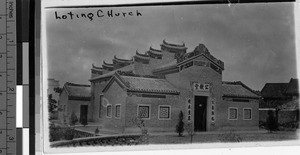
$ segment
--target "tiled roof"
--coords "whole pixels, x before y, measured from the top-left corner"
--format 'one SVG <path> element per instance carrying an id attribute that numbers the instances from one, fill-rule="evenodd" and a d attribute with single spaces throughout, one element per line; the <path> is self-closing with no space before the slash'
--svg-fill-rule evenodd
<path id="1" fill-rule="evenodd" d="M 283 98 L 284 96 L 284 94 L 283 94 L 286 89 L 288 85 L 288 83 L 266 83 L 261 92 L 263 98 Z"/>
<path id="2" fill-rule="evenodd" d="M 150 92 L 161 93 L 174 93 L 179 94 L 179 91 L 165 79 L 153 78 L 138 77 L 128 76 L 120 76 L 123 81 L 128 87 L 129 90 L 136 91 Z"/>
<path id="3" fill-rule="evenodd" d="M 66 84 L 65 82 L 64 88 L 66 91 L 69 97 L 73 97 L 77 98 L 88 99 L 91 97 L 91 90 L 90 85 L 88 85 L 76 84 L 67 82 Z"/>
<path id="4" fill-rule="evenodd" d="M 117 72 L 116 72 L 113 77 L 108 83 L 103 90 L 103 92 L 104 92 L 109 89 L 110 85 L 115 81 L 118 81 L 118 85 L 119 84 L 128 91 L 133 91 L 150 93 L 154 93 L 173 94 L 178 95 L 180 92 L 171 84 L 165 79 L 156 78 L 146 77 L 131 76 L 125 75 L 121 75 Z"/>
<path id="5" fill-rule="evenodd" d="M 102 75 L 100 75 L 89 80 L 91 81 L 99 79 L 113 76 L 117 71 L 133 71 L 134 69 L 134 64 L 130 64 L 130 65 L 124 67 L 114 70 Z"/>
<path id="6" fill-rule="evenodd" d="M 251 98 L 258 98 L 260 97 L 256 94 L 255 94 L 253 90 L 252 90 L 241 82 L 239 81 L 237 82 L 223 82 L 222 84 L 222 88 L 223 96 L 228 97 L 234 97 Z"/>
<path id="7" fill-rule="evenodd" d="M 292 78 L 288 84 L 288 86 L 286 88 L 285 93 L 288 95 L 298 95 L 299 93 L 299 88 L 298 79 L 294 79 Z"/>

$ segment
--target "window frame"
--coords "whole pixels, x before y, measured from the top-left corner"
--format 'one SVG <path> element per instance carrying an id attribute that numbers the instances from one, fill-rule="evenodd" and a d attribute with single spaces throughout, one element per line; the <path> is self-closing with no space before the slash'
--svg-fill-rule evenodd
<path id="1" fill-rule="evenodd" d="M 114 117 L 117 119 L 121 119 L 121 108 L 121 104 L 116 104 L 115 107 L 115 113 Z M 119 117 L 117 117 L 116 113 L 117 115 L 117 106 L 119 106 L 120 107 L 119 110 L 120 110 L 119 113 Z"/>
<path id="2" fill-rule="evenodd" d="M 236 107 L 228 107 L 228 120 L 238 120 L 238 108 Z M 235 119 L 231 119 L 230 116 L 230 110 L 232 109 L 236 109 L 236 118 Z"/>
<path id="3" fill-rule="evenodd" d="M 243 108 L 243 120 L 252 120 L 252 108 Z M 250 110 L 250 118 L 249 119 L 245 118 L 245 110 Z"/>
<path id="4" fill-rule="evenodd" d="M 159 105 L 158 108 L 158 120 L 170 120 L 171 118 L 171 105 Z M 168 117 L 169 118 L 161 118 L 160 115 L 160 108 L 162 107 L 168 107 L 169 108 Z"/>
<path id="5" fill-rule="evenodd" d="M 149 109 L 148 114 L 149 112 L 149 117 L 147 118 L 140 118 L 146 120 L 150 120 L 151 116 L 151 105 L 147 104 L 138 104 L 137 107 L 137 115 L 136 115 L 138 118 L 139 114 L 139 107 L 147 106 Z"/>
<path id="6" fill-rule="evenodd" d="M 109 103 L 106 107 L 106 118 L 112 118 L 112 113 L 113 109 L 112 111 L 112 105 L 110 104 Z M 109 105 L 111 107 L 110 116 L 108 116 L 108 109 Z"/>

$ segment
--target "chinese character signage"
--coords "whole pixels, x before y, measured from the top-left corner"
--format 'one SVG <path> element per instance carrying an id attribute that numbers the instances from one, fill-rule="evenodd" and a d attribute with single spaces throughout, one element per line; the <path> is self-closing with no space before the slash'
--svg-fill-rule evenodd
<path id="1" fill-rule="evenodd" d="M 191 104 L 191 99 L 189 98 L 187 98 L 187 119 L 189 123 L 191 120 L 191 109 L 192 111 Z"/>
<path id="2" fill-rule="evenodd" d="M 208 92 L 210 89 L 210 85 L 209 84 L 199 83 L 198 82 L 194 82 L 192 85 L 192 89 L 196 91 L 203 91 Z"/>
<path id="3" fill-rule="evenodd" d="M 216 103 L 215 99 L 212 99 L 211 102 L 211 121 L 214 125 L 215 121 L 215 101 Z"/>

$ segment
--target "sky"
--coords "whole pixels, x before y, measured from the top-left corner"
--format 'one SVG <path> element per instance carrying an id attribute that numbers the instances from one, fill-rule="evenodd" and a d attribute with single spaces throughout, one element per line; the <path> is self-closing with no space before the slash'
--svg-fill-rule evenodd
<path id="1" fill-rule="evenodd" d="M 183 41 L 190 52 L 200 43 L 204 44 L 213 56 L 223 61 L 225 65 L 225 69 L 223 72 L 223 81 L 241 81 L 254 90 L 261 90 L 266 83 L 289 82 L 290 78 L 296 78 L 296 57 L 294 24 L 294 7 L 292 3 L 258 3 L 254 4 L 220 4 L 161 6 L 126 7 L 110 8 L 85 8 L 69 9 L 53 8 L 45 10 L 46 16 L 46 26 L 45 24 L 47 46 L 48 74 L 49 78 L 54 78 L 60 81 L 61 86 L 66 82 L 86 84 L 91 84 L 88 80 L 91 75 L 90 70 L 93 64 L 101 67 L 103 59 L 110 63 L 115 54 L 118 58 L 131 58 L 137 49 L 140 53 L 147 51 L 150 46 L 159 49 L 163 39 L 168 42 L 181 44 Z M 74 16 L 72 20 L 68 16 L 67 19 L 56 19 L 55 12 L 61 17 L 71 11 L 73 14 L 90 13 L 94 14 L 93 19 L 85 18 L 78 18 Z M 105 13 L 110 10 L 117 12 L 133 12 L 133 16 L 119 17 L 108 17 Z M 104 17 L 96 17 L 96 12 L 102 9 Z M 143 16 L 136 16 L 137 9 Z"/>

